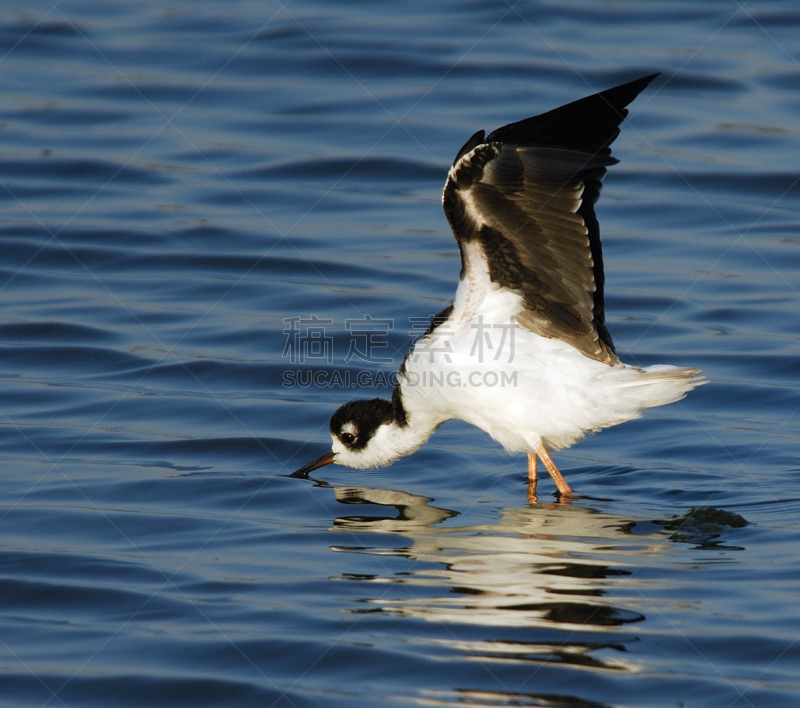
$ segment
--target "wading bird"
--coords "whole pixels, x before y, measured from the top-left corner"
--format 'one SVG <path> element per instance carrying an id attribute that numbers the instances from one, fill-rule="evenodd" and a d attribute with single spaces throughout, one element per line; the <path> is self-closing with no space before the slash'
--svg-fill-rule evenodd
<path id="1" fill-rule="evenodd" d="M 591 433 L 639 417 L 646 408 L 673 403 L 704 381 L 697 369 L 661 365 L 642 368 L 620 362 L 605 324 L 603 290 L 604 277 L 599 228 L 594 209 L 607 167 L 617 162 L 609 150 L 627 113 L 626 107 L 658 74 L 644 77 L 493 131 L 475 133 L 458 152 L 443 189 L 443 207 L 461 252 L 461 276 L 453 304 L 440 313 L 403 361 L 391 399 L 354 400 L 341 406 L 330 419 L 332 450 L 292 474 L 300 478 L 329 462 L 362 469 L 384 466 L 419 449 L 444 421 L 459 418 L 485 431 L 508 451 L 528 453 L 529 498 L 535 500 L 537 455 L 552 477 L 561 496 L 574 494 L 547 452 L 567 448 Z"/>

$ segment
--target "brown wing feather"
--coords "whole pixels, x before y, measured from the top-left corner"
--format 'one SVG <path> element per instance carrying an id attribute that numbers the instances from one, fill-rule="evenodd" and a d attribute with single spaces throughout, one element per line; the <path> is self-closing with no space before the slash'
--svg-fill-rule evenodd
<path id="1" fill-rule="evenodd" d="M 602 312 L 595 313 L 596 270 L 587 225 L 580 212 L 585 180 L 597 185 L 605 173 L 605 166 L 616 162 L 608 156 L 558 148 L 521 146 L 490 142 L 474 148 L 456 163 L 445 186 L 443 201 L 448 220 L 459 243 L 477 240 L 488 260 L 490 280 L 523 295 L 525 310 L 517 317 L 519 324 L 542 336 L 561 339 L 591 358 L 610 364 L 619 362 L 603 325 Z M 470 275 L 462 271 L 462 278 Z"/>

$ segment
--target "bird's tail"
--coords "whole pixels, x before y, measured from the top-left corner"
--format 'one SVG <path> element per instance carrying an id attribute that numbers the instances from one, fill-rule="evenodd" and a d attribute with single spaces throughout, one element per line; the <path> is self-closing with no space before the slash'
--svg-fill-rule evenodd
<path id="1" fill-rule="evenodd" d="M 630 369 L 632 375 L 622 383 L 622 387 L 640 399 L 640 404 L 642 409 L 664 405 L 680 400 L 691 390 L 708 382 L 699 369 L 677 367 L 665 365 L 657 365 L 641 369 Z"/>

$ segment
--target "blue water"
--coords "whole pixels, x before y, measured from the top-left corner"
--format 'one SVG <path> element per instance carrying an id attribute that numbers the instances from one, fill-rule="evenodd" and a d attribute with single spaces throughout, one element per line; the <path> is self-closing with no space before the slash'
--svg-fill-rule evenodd
<path id="1" fill-rule="evenodd" d="M 686 706 L 736 708 L 800 705 L 800 573 L 800 375 L 800 96 L 800 10 L 794 2 L 363 2 L 7 1 L 0 7 L 0 296 L 0 460 L 0 704 L 11 706 Z M 460 263 L 439 202 L 446 169 L 467 137 L 660 69 L 662 75 L 631 107 L 598 208 L 605 248 L 607 320 L 623 361 L 701 367 L 711 382 L 680 402 L 586 440 L 555 459 L 582 498 L 560 505 L 545 478 L 537 504 L 526 503 L 525 458 L 506 454 L 481 431 L 448 422 L 421 451 L 385 470 L 357 471 L 329 465 L 303 481 L 286 475 L 326 450 L 328 417 L 345 399 L 388 394 L 383 378 L 403 357 L 418 319 L 440 311 L 453 296 Z M 303 363 L 287 332 L 293 317 L 309 345 L 311 315 L 328 322 Z M 375 320 L 372 362 L 349 350 L 366 315 Z M 301 385 L 298 375 L 325 372 L 315 385 Z M 366 371 L 375 387 L 349 388 Z"/>

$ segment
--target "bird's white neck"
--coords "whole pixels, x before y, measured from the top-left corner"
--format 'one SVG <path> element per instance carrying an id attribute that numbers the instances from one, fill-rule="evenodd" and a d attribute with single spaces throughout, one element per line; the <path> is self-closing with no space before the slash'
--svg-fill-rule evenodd
<path id="1" fill-rule="evenodd" d="M 382 467 L 390 464 L 400 458 L 411 454 L 421 447 L 430 437 L 435 430 L 437 426 L 414 424 L 412 417 L 404 427 L 394 421 L 379 427 L 376 431 L 367 448 L 360 453 L 361 461 L 364 467 Z"/>
<path id="2" fill-rule="evenodd" d="M 387 426 L 386 436 L 398 452 L 398 457 L 408 455 L 420 448 L 430 437 L 441 424 L 451 416 L 440 414 L 425 396 L 421 396 L 415 386 L 410 386 L 402 375 L 400 381 L 400 390 L 394 392 L 393 401 L 395 408 L 396 419 L 391 425 Z"/>
<path id="3" fill-rule="evenodd" d="M 440 425 L 452 417 L 438 410 L 436 405 L 424 393 L 419 386 L 410 385 L 405 376 L 401 375 L 399 381 L 400 389 L 393 394 L 393 401 L 395 405 L 396 421 L 388 427 L 387 436 L 398 453 L 396 458 L 410 454 L 420 448 L 427 441 Z"/>

